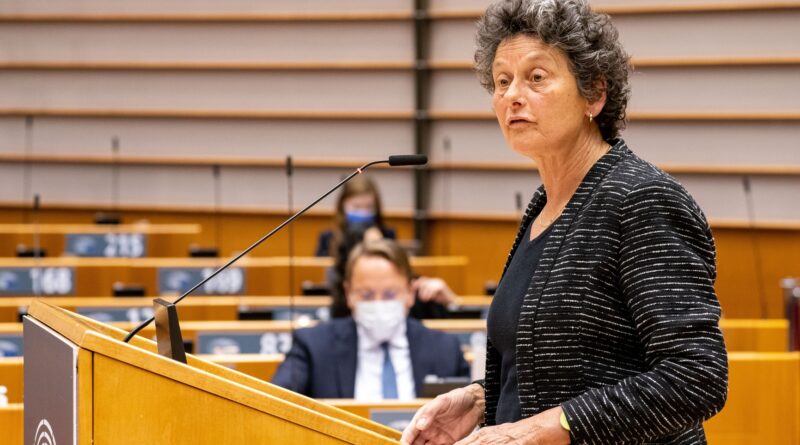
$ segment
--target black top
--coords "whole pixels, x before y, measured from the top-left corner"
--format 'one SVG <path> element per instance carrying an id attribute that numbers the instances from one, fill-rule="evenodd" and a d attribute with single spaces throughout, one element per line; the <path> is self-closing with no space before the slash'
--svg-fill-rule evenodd
<path id="1" fill-rule="evenodd" d="M 529 225 L 493 298 L 487 319 L 488 335 L 493 345 L 501 355 L 500 381 L 501 389 L 495 419 L 497 425 L 521 420 L 521 409 L 519 399 L 516 364 L 516 340 L 521 306 L 530 284 L 531 277 L 537 266 L 552 226 L 550 226 L 532 241 L 530 239 L 531 225 Z"/>

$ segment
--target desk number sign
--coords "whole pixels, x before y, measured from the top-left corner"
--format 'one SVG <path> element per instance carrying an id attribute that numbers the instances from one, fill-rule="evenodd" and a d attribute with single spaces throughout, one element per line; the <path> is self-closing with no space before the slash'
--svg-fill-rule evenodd
<path id="1" fill-rule="evenodd" d="M 211 275 L 215 269 L 211 268 L 173 267 L 163 267 L 158 270 L 158 285 L 160 294 L 165 295 L 181 294 L 189 290 L 192 286 Z M 197 295 L 242 295 L 245 290 L 245 270 L 240 268 L 228 268 L 193 293 Z"/>
<path id="2" fill-rule="evenodd" d="M 67 234 L 65 239 L 66 251 L 68 255 L 83 257 L 111 257 L 138 258 L 146 256 L 146 250 L 147 240 L 146 235 L 138 233 L 107 233 L 105 234 Z"/>
<path id="3" fill-rule="evenodd" d="M 13 268 L 0 268 L 0 295 L 11 295 L 15 296 L 28 295 L 73 295 L 75 285 L 75 273 L 74 268 L 68 267 L 15 267 Z"/>

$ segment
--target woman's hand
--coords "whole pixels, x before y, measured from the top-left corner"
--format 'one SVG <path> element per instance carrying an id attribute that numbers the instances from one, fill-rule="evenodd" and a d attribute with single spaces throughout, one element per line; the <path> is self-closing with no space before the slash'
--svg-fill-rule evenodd
<path id="1" fill-rule="evenodd" d="M 412 291 L 416 293 L 422 302 L 432 301 L 446 306 L 455 302 L 456 296 L 448 286 L 445 281 L 439 278 L 423 277 L 416 278 L 412 285 Z"/>
<path id="2" fill-rule="evenodd" d="M 471 433 L 482 420 L 484 415 L 485 403 L 483 388 L 477 384 L 473 384 L 466 387 L 453 390 L 436 398 L 422 407 L 417 412 L 403 433 L 401 443 L 405 445 L 420 445 L 424 444 L 439 445 L 450 445 Z"/>
<path id="3" fill-rule="evenodd" d="M 456 445 L 477 445 L 502 444 L 525 445 L 563 445 L 571 443 L 569 433 L 560 425 L 560 418 L 562 411 L 560 406 L 543 412 L 535 416 L 512 423 L 508 423 L 496 426 L 482 428 L 473 434 L 455 444 Z"/>

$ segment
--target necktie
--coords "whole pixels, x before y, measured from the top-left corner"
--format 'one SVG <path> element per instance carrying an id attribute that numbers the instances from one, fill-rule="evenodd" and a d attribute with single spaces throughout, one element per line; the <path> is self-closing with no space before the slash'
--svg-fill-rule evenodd
<path id="1" fill-rule="evenodd" d="M 382 381 L 383 399 L 397 399 L 398 397 L 397 382 L 395 370 L 392 364 L 389 349 L 389 342 L 381 344 L 384 355 L 384 363 L 382 375 Z"/>

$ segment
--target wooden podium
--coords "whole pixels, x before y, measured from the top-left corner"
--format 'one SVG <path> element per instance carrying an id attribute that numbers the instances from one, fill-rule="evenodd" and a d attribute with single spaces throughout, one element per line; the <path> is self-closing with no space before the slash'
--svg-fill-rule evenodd
<path id="1" fill-rule="evenodd" d="M 48 304 L 41 300 L 35 300 L 24 320 L 25 444 L 92 444 L 96 445 L 115 444 L 397 444 L 400 437 L 399 432 L 350 413 L 190 355 L 186 365 L 158 355 L 156 343 L 138 336 L 127 344 L 121 341 L 126 332 Z"/>

